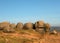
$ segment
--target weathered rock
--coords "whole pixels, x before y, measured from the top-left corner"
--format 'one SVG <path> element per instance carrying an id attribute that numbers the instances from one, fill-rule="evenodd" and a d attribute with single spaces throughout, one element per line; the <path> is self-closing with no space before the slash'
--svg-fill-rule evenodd
<path id="1" fill-rule="evenodd" d="M 4 28 L 3 32 L 9 33 L 14 32 L 14 28 L 13 30 L 9 25 L 5 27 Z"/>
<path id="2" fill-rule="evenodd" d="M 33 23 L 29 22 L 25 24 L 24 23 L 24 28 L 27 29 L 33 29 Z"/>
<path id="3" fill-rule="evenodd" d="M 17 23 L 16 28 L 19 29 L 23 29 L 23 23 Z"/>
<path id="4" fill-rule="evenodd" d="M 0 24 L 0 30 L 3 30 L 5 26 L 6 27 L 11 24 L 8 22 L 3 22 L 1 23 Z"/>
<path id="5" fill-rule="evenodd" d="M 45 31 L 48 32 L 50 31 L 50 24 L 46 23 L 45 26 Z"/>
<path id="6" fill-rule="evenodd" d="M 44 22 L 42 21 L 37 21 L 35 24 L 35 28 L 44 27 Z"/>
<path id="7" fill-rule="evenodd" d="M 43 25 L 45 25 L 43 21 L 38 21 L 35 23 L 35 27 L 38 32 L 43 33 L 45 32 L 44 29 L 45 26 Z"/>
<path id="8" fill-rule="evenodd" d="M 15 24 L 10 24 L 10 27 L 14 29 L 16 26 Z"/>

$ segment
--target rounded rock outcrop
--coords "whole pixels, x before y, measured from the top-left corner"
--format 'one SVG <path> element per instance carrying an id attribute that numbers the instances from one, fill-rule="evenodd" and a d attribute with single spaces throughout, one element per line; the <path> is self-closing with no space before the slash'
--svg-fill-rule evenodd
<path id="1" fill-rule="evenodd" d="M 48 32 L 50 31 L 50 25 L 51 24 L 47 23 L 45 25 L 45 31 Z"/>
<path id="2" fill-rule="evenodd" d="M 23 29 L 23 23 L 19 22 L 18 24 L 17 22 L 16 28 L 19 29 Z"/>
<path id="3" fill-rule="evenodd" d="M 1 23 L 0 24 L 0 30 L 3 30 L 5 26 L 6 27 L 10 25 L 10 23 L 8 22 L 3 22 Z"/>
<path id="4" fill-rule="evenodd" d="M 29 22 L 27 23 L 25 23 L 24 26 L 25 29 L 33 29 L 33 23 Z"/>
<path id="5" fill-rule="evenodd" d="M 45 24 L 44 21 L 37 21 L 35 24 L 36 31 L 41 32 L 39 33 L 44 33 L 45 32 L 44 29 L 45 25 L 44 27 Z"/>

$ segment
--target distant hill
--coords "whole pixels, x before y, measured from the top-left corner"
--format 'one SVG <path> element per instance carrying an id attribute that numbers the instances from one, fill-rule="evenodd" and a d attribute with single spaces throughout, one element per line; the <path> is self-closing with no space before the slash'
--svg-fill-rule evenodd
<path id="1" fill-rule="evenodd" d="M 52 31 L 54 28 L 58 31 L 60 31 L 60 27 L 58 26 L 52 26 L 51 29 Z"/>

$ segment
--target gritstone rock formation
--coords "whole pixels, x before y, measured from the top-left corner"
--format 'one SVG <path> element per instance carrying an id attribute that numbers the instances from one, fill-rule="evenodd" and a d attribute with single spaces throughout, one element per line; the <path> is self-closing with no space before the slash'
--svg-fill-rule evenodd
<path id="1" fill-rule="evenodd" d="M 45 21 L 36 21 L 38 22 L 34 22 L 36 23 L 34 24 L 30 22 L 26 23 L 23 25 L 23 23 L 19 22 L 19 24 L 18 22 L 16 26 L 16 24 L 11 24 L 8 22 L 4 22 L 0 23 L 0 30 L 2 30 L 4 32 L 12 32 L 16 30 L 16 31 L 19 30 L 23 30 L 21 29 L 28 30 L 33 30 L 33 29 L 38 32 L 41 33 L 50 33 L 50 24 L 48 23 L 43 22 Z M 57 31 L 55 31 L 55 28 L 52 33 L 57 34 Z"/>
<path id="2" fill-rule="evenodd" d="M 24 26 L 25 29 L 33 29 L 33 23 L 29 22 L 27 23 L 25 23 Z"/>
<path id="3" fill-rule="evenodd" d="M 19 22 L 20 23 L 17 23 L 16 27 L 18 30 L 23 29 L 23 23 Z"/>
<path id="4" fill-rule="evenodd" d="M 42 21 L 38 21 L 35 23 L 35 27 L 38 32 L 43 33 L 45 32 L 44 29 L 45 26 L 43 25 L 46 24 Z"/>

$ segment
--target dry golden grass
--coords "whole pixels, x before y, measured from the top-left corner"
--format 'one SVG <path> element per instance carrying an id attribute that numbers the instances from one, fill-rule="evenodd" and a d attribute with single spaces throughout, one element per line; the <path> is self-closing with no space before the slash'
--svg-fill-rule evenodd
<path id="1" fill-rule="evenodd" d="M 0 43 L 60 43 L 60 32 L 58 35 L 54 35 L 46 34 L 42 35 L 37 32 L 33 30 L 20 30 L 18 33 L 18 31 L 15 33 L 6 33 L 0 32 Z"/>

